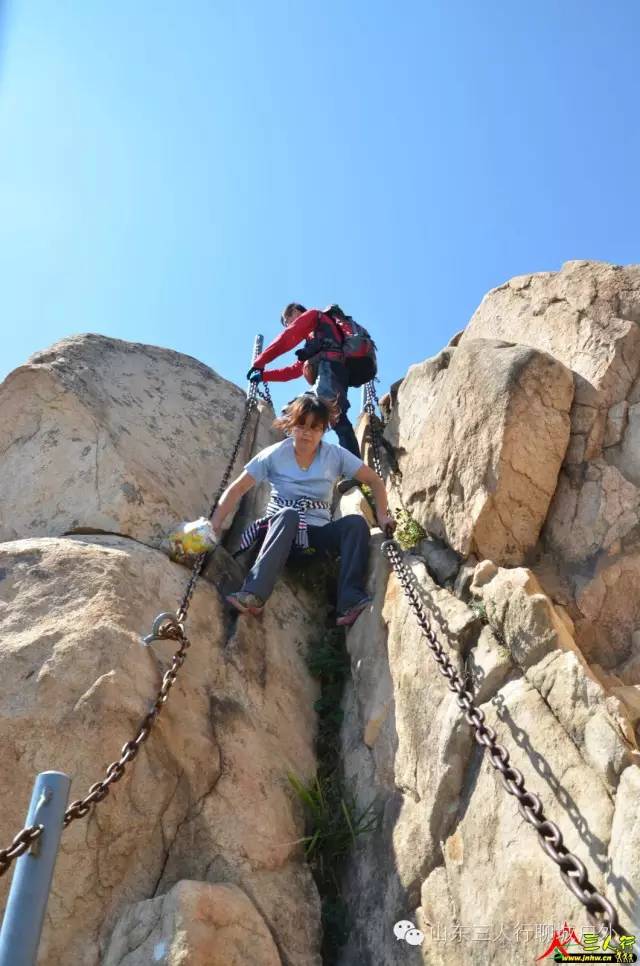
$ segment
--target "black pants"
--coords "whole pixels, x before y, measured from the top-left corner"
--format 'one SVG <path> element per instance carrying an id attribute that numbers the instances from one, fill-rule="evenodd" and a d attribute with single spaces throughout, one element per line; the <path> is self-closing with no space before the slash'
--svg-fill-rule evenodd
<path id="1" fill-rule="evenodd" d="M 347 394 L 348 386 L 348 377 L 346 368 L 341 362 L 334 360 L 321 359 L 318 363 L 317 374 L 314 390 L 319 398 L 330 399 L 334 400 L 340 409 L 340 416 L 338 422 L 332 427 L 337 434 L 340 445 L 359 458 L 362 456 L 353 427 L 346 414 L 350 406 Z"/>
<path id="2" fill-rule="evenodd" d="M 346 449 L 359 458 L 361 457 L 360 449 L 358 443 L 352 424 L 346 415 L 346 411 L 342 410 L 340 415 L 340 419 L 333 427 L 338 437 L 339 445 Z M 347 400 L 347 406 L 349 405 Z"/>
<path id="3" fill-rule="evenodd" d="M 308 545 L 320 552 L 334 553 L 340 556 L 340 567 L 337 596 L 337 611 L 343 613 L 367 596 L 365 586 L 369 552 L 370 529 L 363 517 L 356 514 L 347 516 L 322 526 L 308 526 Z M 297 532 L 299 519 L 298 512 L 292 508 L 285 508 L 273 516 L 257 558 L 241 589 L 252 593 L 265 600 L 270 596 L 289 556 L 294 549 L 294 560 L 297 553 L 293 546 Z"/>

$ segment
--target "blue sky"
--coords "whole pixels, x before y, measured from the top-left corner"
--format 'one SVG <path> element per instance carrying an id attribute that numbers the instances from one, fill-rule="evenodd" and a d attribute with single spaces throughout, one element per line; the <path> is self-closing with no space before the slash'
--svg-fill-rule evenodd
<path id="1" fill-rule="evenodd" d="M 0 68 L 0 251 L 3 333 L 0 379 L 34 352 L 69 334 L 87 331 L 169 347 L 195 356 L 242 385 L 254 333 L 277 334 L 280 308 L 291 299 L 318 306 L 336 300 L 372 330 L 380 349 L 381 392 L 412 364 L 434 354 L 465 324 L 487 289 L 519 273 L 556 269 L 569 258 L 591 258 L 623 263 L 640 261 L 638 167 L 640 139 L 637 57 L 640 7 L 636 2 L 511 2 L 308 0 L 210 0 L 110 2 L 67 0 L 7 0 Z M 291 397 L 303 383 L 290 383 L 274 393 L 278 404 Z"/>

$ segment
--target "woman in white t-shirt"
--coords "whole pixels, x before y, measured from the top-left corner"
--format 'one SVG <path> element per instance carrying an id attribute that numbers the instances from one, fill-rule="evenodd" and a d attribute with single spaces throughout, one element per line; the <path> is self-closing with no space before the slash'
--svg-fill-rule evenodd
<path id="1" fill-rule="evenodd" d="M 336 521 L 331 520 L 330 505 L 334 484 L 339 477 L 353 478 L 372 487 L 379 527 L 394 529 L 395 523 L 389 515 L 384 482 L 374 471 L 346 449 L 326 442 L 321 438 L 338 415 L 334 404 L 322 400 L 311 393 L 306 393 L 288 405 L 273 425 L 287 433 L 287 439 L 264 449 L 246 464 L 243 472 L 225 491 L 212 518 L 212 525 L 218 536 L 225 519 L 246 492 L 258 482 L 269 481 L 271 485 L 271 498 L 264 517 L 252 524 L 242 536 L 243 550 L 262 538 L 260 551 L 240 591 L 228 596 L 227 601 L 240 612 L 257 615 L 261 612 L 293 548 L 333 552 L 341 556 L 337 599 L 338 625 L 351 625 L 370 602 L 365 589 L 369 547 L 369 527 L 360 514 L 348 515 Z"/>

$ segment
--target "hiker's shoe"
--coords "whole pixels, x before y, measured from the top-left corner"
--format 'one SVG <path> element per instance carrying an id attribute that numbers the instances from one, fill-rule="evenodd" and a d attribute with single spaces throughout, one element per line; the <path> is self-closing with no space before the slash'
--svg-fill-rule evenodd
<path id="1" fill-rule="evenodd" d="M 260 597 L 249 592 L 239 591 L 226 596 L 226 601 L 237 610 L 241 613 L 249 613 L 255 616 L 261 616 L 265 603 Z"/>
<path id="2" fill-rule="evenodd" d="M 336 626 L 348 626 L 352 625 L 363 610 L 372 602 L 372 598 L 367 596 L 336 619 Z"/>
<path id="3" fill-rule="evenodd" d="M 344 495 L 355 487 L 360 487 L 361 485 L 359 481 L 355 479 L 349 478 L 351 479 L 345 479 L 339 482 L 336 487 L 337 491 L 340 495 Z"/>

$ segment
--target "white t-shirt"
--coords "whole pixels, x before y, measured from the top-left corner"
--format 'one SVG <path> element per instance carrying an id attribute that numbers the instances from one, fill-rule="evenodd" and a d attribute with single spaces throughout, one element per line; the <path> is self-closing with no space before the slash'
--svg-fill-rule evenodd
<path id="1" fill-rule="evenodd" d="M 352 478 L 364 464 L 362 460 L 340 446 L 321 441 L 313 461 L 308 470 L 302 470 L 296 463 L 293 440 L 288 438 L 262 450 L 245 465 L 244 469 L 257 483 L 268 481 L 271 485 L 272 495 L 285 500 L 297 500 L 304 497 L 330 503 L 334 484 L 339 477 Z M 330 510 L 310 509 L 305 513 L 308 525 L 321 526 L 331 522 Z"/>

